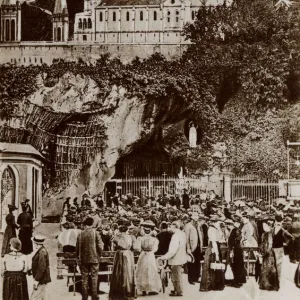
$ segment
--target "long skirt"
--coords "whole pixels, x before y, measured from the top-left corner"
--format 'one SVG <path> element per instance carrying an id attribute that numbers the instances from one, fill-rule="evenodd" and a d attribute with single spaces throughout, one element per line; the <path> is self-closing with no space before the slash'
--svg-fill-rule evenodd
<path id="1" fill-rule="evenodd" d="M 33 252 L 33 244 L 31 239 L 32 237 L 32 229 L 29 227 L 23 227 L 25 228 L 21 228 L 19 232 L 19 238 L 22 243 L 22 248 L 21 253 L 27 255 Z"/>
<path id="2" fill-rule="evenodd" d="M 159 275 L 154 253 L 152 252 L 146 252 L 142 251 L 140 255 L 137 263 L 136 274 L 136 281 L 137 289 L 139 293 L 144 292 L 155 292 L 159 293 L 161 289 L 161 280 Z"/>
<path id="3" fill-rule="evenodd" d="M 109 296 L 109 300 L 133 300 L 136 296 L 135 272 L 134 267 L 134 258 L 133 253 L 129 250 L 118 250 L 115 255 L 113 269 L 110 286 Z"/>
<path id="4" fill-rule="evenodd" d="M 263 259 L 259 281 L 259 288 L 263 290 L 276 291 L 280 290 L 279 289 L 278 272 L 277 273 L 276 260 L 275 255 L 273 250 L 269 250 L 263 257 Z"/>
<path id="5" fill-rule="evenodd" d="M 233 250 L 233 254 L 232 269 L 234 277 L 234 283 L 238 284 L 242 284 L 246 283 L 246 274 L 247 272 L 244 265 L 244 259 L 243 252 L 242 248 L 236 245 L 235 245 Z"/>
<path id="6" fill-rule="evenodd" d="M 16 237 L 16 229 L 14 227 L 7 225 L 7 227 L 6 227 L 3 239 L 2 250 L 1 256 L 4 257 L 4 255 L 9 253 L 11 252 L 10 247 L 10 239 Z"/>
<path id="7" fill-rule="evenodd" d="M 222 290 L 224 289 L 225 285 L 225 275 L 223 270 L 213 270 L 209 267 L 212 262 L 216 262 L 215 254 L 213 253 L 212 252 L 212 247 L 211 243 L 210 243 L 207 248 L 204 257 L 204 261 L 201 279 L 200 287 L 200 291 Z M 218 243 L 219 258 L 221 262 L 222 260 L 222 255 L 221 250 L 219 244 Z"/>
<path id="8" fill-rule="evenodd" d="M 296 237 L 295 240 L 290 243 L 290 248 L 289 246 L 290 254 L 289 252 L 290 260 L 293 262 L 300 262 L 300 237 Z"/>
<path id="9" fill-rule="evenodd" d="M 26 276 L 26 273 L 25 273 L 21 271 L 7 271 L 4 273 L 3 286 L 3 300 L 29 300 L 28 288 Z"/>
<path id="10" fill-rule="evenodd" d="M 283 247 L 281 248 L 273 248 L 273 249 L 275 256 L 277 272 L 278 276 L 278 281 L 280 285 L 281 272 L 282 266 L 282 261 L 284 254 L 284 249 Z"/>

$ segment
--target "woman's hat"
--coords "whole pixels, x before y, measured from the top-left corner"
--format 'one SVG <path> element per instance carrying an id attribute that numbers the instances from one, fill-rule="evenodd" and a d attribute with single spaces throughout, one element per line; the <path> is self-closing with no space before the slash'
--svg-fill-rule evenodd
<path id="1" fill-rule="evenodd" d="M 44 241 L 45 241 L 45 237 L 41 235 L 37 235 L 33 237 L 33 242 L 40 245 L 43 245 Z"/>
<path id="2" fill-rule="evenodd" d="M 13 249 L 17 251 L 20 251 L 22 247 L 22 243 L 21 242 L 18 238 L 11 238 L 10 240 L 10 244 Z"/>

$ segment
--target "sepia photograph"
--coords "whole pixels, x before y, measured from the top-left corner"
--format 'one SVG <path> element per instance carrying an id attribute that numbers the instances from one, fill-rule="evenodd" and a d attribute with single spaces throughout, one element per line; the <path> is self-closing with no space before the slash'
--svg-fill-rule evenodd
<path id="1" fill-rule="evenodd" d="M 0 0 L 0 300 L 166 300 L 176 298 L 187 300 L 300 300 L 300 0 Z"/>

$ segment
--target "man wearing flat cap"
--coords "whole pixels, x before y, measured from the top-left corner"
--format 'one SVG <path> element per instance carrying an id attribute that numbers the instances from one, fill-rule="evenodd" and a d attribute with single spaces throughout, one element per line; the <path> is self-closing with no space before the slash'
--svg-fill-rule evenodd
<path id="1" fill-rule="evenodd" d="M 48 283 L 52 282 L 51 281 L 49 263 L 49 256 L 47 251 L 44 246 L 45 237 L 41 235 L 36 235 L 33 239 L 34 247 L 36 250 L 36 252 L 32 259 L 32 270 L 31 270 L 33 278 L 33 291 L 30 300 L 41 300 L 46 299 Z"/>

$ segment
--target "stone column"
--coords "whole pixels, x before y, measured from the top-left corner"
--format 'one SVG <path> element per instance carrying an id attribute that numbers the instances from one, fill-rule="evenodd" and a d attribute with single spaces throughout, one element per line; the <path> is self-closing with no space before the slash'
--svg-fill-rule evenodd
<path id="1" fill-rule="evenodd" d="M 133 16 L 132 17 L 132 43 L 135 43 L 135 20 L 136 14 L 135 7 L 133 7 L 132 12 Z"/>
<path id="2" fill-rule="evenodd" d="M 231 172 L 225 171 L 224 171 L 220 174 L 223 178 L 223 189 L 224 199 L 228 204 L 231 200 Z"/>
<path id="3" fill-rule="evenodd" d="M 118 10 L 119 15 L 118 26 L 118 43 L 121 43 L 121 27 L 122 29 L 121 24 L 121 17 L 122 17 L 121 13 L 121 9 L 119 6 L 119 12 Z"/>
<path id="4" fill-rule="evenodd" d="M 34 184 L 32 180 L 33 175 L 32 168 L 33 170 L 33 166 L 30 164 L 28 164 L 27 167 L 27 183 L 26 194 L 26 198 L 30 200 L 31 201 L 30 204 L 32 208 L 32 188 L 33 184 Z"/>
<path id="5" fill-rule="evenodd" d="M 149 7 L 147 7 L 146 10 L 146 27 L 145 40 L 146 44 L 148 42 L 149 36 L 148 38 L 149 32 L 149 18 L 150 20 L 149 15 Z"/>
<path id="6" fill-rule="evenodd" d="M 16 28 L 17 32 L 16 37 L 16 39 L 19 43 L 21 40 L 21 9 L 19 6 L 17 13 L 17 21 Z"/>
<path id="7" fill-rule="evenodd" d="M 159 37 L 159 42 L 162 43 L 164 42 L 164 12 L 163 7 L 161 4 L 160 11 L 160 17 L 161 27 L 161 31 Z"/>
<path id="8" fill-rule="evenodd" d="M 104 18 L 105 24 L 105 34 L 104 32 L 105 41 L 103 42 L 107 43 L 108 41 L 108 24 L 109 12 L 107 8 L 106 9 L 104 13 L 104 16 L 105 20 Z"/>

